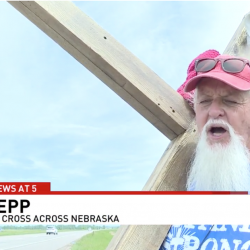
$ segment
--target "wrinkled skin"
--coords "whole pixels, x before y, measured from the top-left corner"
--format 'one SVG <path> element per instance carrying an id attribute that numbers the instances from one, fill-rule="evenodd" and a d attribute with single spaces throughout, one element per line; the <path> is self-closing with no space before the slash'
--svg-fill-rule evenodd
<path id="1" fill-rule="evenodd" d="M 205 78 L 201 80 L 196 89 L 195 98 L 195 103 L 196 121 L 199 133 L 201 132 L 204 126 L 209 119 L 221 119 L 229 123 L 234 129 L 236 133 L 242 137 L 245 144 L 250 151 L 250 95 L 249 91 L 241 91 L 234 88 L 218 80 L 213 79 L 209 78 Z M 230 139 L 229 133 L 226 133 L 221 136 L 213 136 L 212 133 L 208 134 L 208 141 L 210 145 L 217 143 L 226 144 Z"/>

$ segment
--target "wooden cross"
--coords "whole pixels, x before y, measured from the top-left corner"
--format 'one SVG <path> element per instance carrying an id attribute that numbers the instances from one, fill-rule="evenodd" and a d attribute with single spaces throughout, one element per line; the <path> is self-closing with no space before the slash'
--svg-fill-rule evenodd
<path id="1" fill-rule="evenodd" d="M 174 90 L 130 52 L 120 44 L 109 34 L 87 16 L 71 2 L 18 2 L 10 1 L 9 3 L 36 25 L 70 54 L 136 110 L 166 136 L 171 140 L 171 142 L 142 190 L 185 190 L 186 180 L 187 173 L 189 169 L 189 161 L 194 152 L 196 144 L 197 138 L 196 128 L 194 122 L 194 112 L 179 94 Z M 112 240 L 106 250 L 158 250 L 171 225 L 160 226 L 158 225 L 148 226 L 133 226 L 121 226 Z M 246 30 L 243 19 L 223 54 L 240 55 L 244 54 L 246 47 Z"/>

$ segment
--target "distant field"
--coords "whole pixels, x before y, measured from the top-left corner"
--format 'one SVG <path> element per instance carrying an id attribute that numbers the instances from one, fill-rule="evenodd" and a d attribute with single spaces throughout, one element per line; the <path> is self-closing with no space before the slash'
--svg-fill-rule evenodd
<path id="1" fill-rule="evenodd" d="M 24 230 L 16 229 L 18 230 L 14 229 L 4 229 L 4 230 L 0 232 L 0 236 L 18 235 L 29 234 L 33 234 L 44 233 L 44 234 L 46 233 L 46 229 L 30 229 Z M 58 233 L 62 232 L 77 231 L 79 230 L 58 230 Z"/>
<path id="2" fill-rule="evenodd" d="M 105 250 L 109 243 L 113 237 L 116 231 L 117 230 L 102 230 L 100 231 L 94 231 L 91 233 L 85 236 L 84 236 L 72 246 L 71 250 L 83 250 L 81 249 L 88 250 Z"/>
<path id="3" fill-rule="evenodd" d="M 31 230 L 33 229 L 25 230 L 20 230 L 10 229 L 6 229 L 0 232 L 0 236 L 16 235 L 30 234 L 45 233 L 45 230 L 35 230 L 37 229 Z"/>

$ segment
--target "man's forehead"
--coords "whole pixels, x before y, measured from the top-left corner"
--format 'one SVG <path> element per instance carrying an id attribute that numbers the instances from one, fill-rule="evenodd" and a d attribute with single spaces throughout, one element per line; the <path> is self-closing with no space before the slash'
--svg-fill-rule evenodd
<path id="1" fill-rule="evenodd" d="M 245 91 L 242 91 L 232 87 L 229 85 L 221 81 L 215 79 L 207 78 L 203 78 L 198 84 L 197 89 L 199 94 L 221 94 L 225 95 L 238 94 L 243 94 L 244 96 Z"/>

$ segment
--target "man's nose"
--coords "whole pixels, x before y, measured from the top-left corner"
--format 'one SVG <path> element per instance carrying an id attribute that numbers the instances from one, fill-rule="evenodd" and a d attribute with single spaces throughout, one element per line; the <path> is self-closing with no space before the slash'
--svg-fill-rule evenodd
<path id="1" fill-rule="evenodd" d="M 221 102 L 217 100 L 213 100 L 209 109 L 209 116 L 214 119 L 216 119 L 216 118 L 224 116 L 224 110 L 222 106 L 222 103 Z"/>

